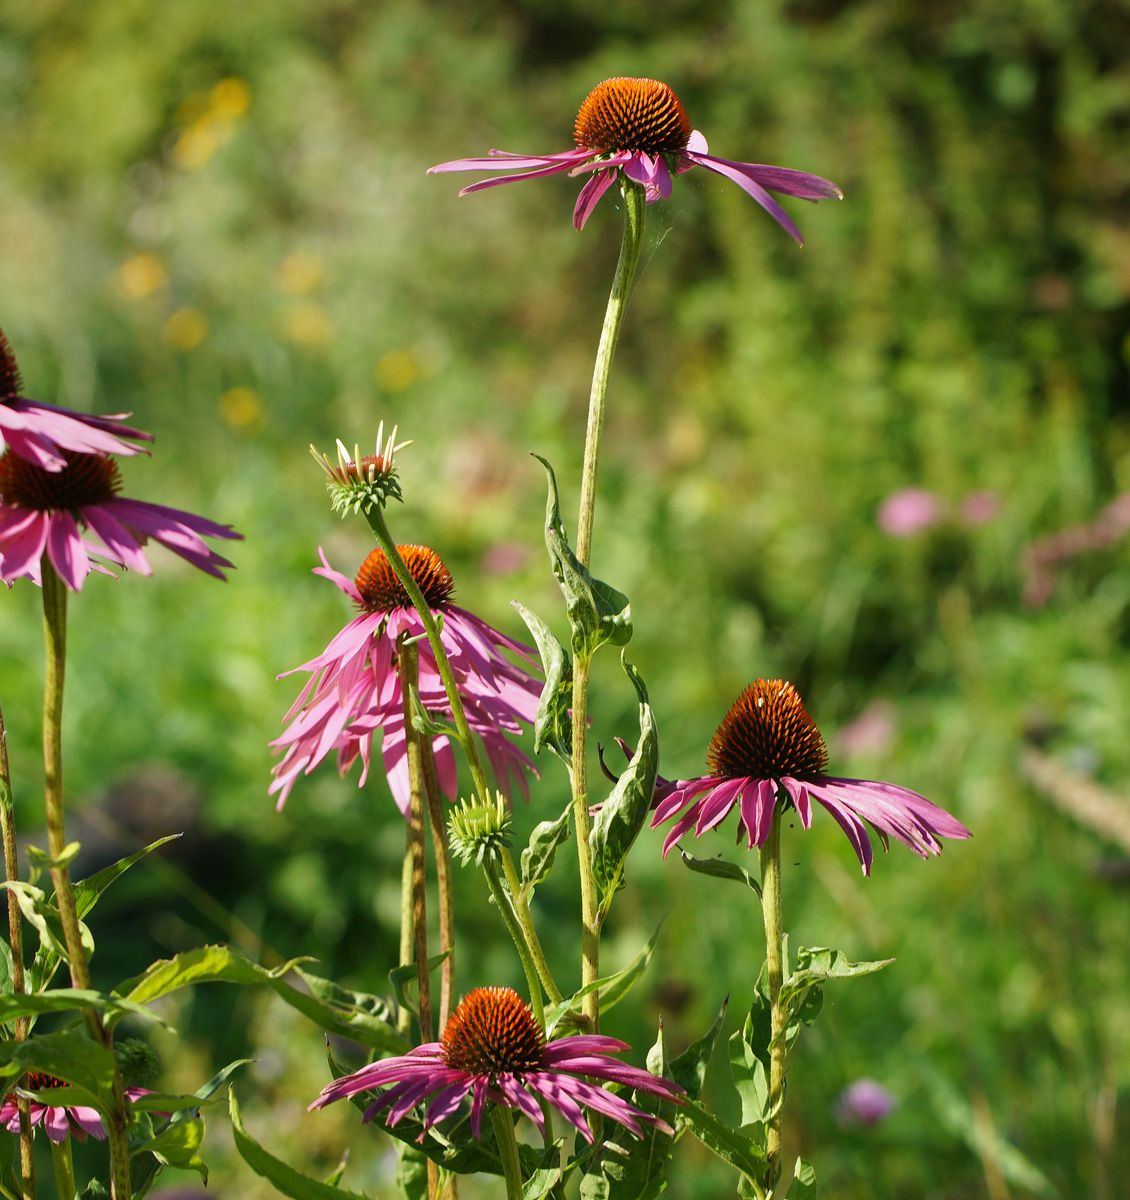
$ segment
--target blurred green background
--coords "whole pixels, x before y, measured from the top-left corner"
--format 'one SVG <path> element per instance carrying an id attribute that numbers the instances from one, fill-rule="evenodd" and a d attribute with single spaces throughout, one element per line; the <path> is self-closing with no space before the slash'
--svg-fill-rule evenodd
<path id="1" fill-rule="evenodd" d="M 564 176 L 457 200 L 464 177 L 424 177 L 429 164 L 488 150 L 565 151 L 579 101 L 605 76 L 639 74 L 669 81 L 717 155 L 820 172 L 843 186 L 843 204 L 786 202 L 808 238 L 803 251 L 728 181 L 695 170 L 648 212 L 647 242 L 612 381 L 593 569 L 631 595 L 637 630 L 631 649 L 657 707 L 666 776 L 697 773 L 713 728 L 741 688 L 757 675 L 792 678 L 831 743 L 833 770 L 912 785 L 954 812 L 976 835 L 926 865 L 897 846 L 864 881 L 841 833 L 821 809 L 810 832 L 786 831 L 786 925 L 794 942 L 899 960 L 884 973 L 833 991 L 791 1065 L 786 1153 L 813 1159 L 826 1197 L 1130 1197 L 1130 846 L 1054 806 L 1026 780 L 1022 758 L 1107 788 L 1116 812 L 1130 809 L 1130 571 L 1117 526 L 1054 568 L 1044 604 L 1024 603 L 1024 556 L 1035 539 L 1090 524 L 1130 483 L 1130 67 L 1130 10 L 1118 0 L 708 2 L 219 0 L 0 1 L 0 317 L 34 398 L 134 417 L 159 438 L 152 457 L 122 463 L 127 494 L 200 512 L 242 530 L 231 582 L 219 586 L 157 549 L 153 579 L 92 577 L 72 606 L 67 712 L 67 785 L 91 869 L 165 832 L 186 832 L 175 848 L 115 886 L 94 917 L 96 981 L 108 987 L 158 956 L 224 937 L 262 955 L 314 954 L 342 982 L 381 992 L 395 959 L 402 826 L 381 778 L 362 791 L 324 766 L 276 814 L 267 795 L 270 741 L 299 684 L 274 677 L 318 652 L 350 614 L 338 590 L 310 574 L 319 544 L 350 575 L 372 544 L 363 525 L 333 517 L 307 447 L 372 441 L 381 417 L 410 438 L 394 535 L 435 546 L 455 574 L 458 601 L 519 636 L 512 598 L 563 624 L 541 542 L 543 475 L 528 450 L 552 459 L 574 512 L 591 362 L 621 232 L 611 193 L 580 237 L 569 222 L 577 184 Z M 155 1035 L 169 1089 L 193 1088 L 235 1055 L 257 1056 L 238 1084 L 251 1130 L 297 1167 L 324 1175 L 353 1141 L 346 1186 L 392 1196 L 392 1148 L 348 1111 L 303 1112 L 326 1078 L 320 1032 L 266 996 L 212 984 L 168 1009 L 182 1041 Z M 643 1054 L 661 1014 L 674 1050 L 700 1035 L 728 993 L 736 1029 L 764 949 L 754 897 L 658 857 L 659 837 L 644 834 L 606 933 L 605 963 L 624 963 L 667 916 L 647 980 L 604 1024 Z M 37 840 L 41 657 L 37 590 L 21 582 L 0 606 L 0 680 L 22 830 Z M 459 878 L 460 988 L 521 980 L 516 963 L 472 876 Z M 575 857 L 566 856 L 536 910 L 564 979 L 575 973 Z M 635 735 L 635 699 L 610 652 L 596 670 L 594 739 Z M 891 538 L 875 522 L 883 498 L 908 486 L 933 491 L 950 515 L 914 536 Z M 209 1119 L 210 1195 L 272 1195 L 234 1154 L 222 1108 Z M 864 1075 L 892 1090 L 900 1108 L 873 1130 L 837 1126 L 834 1098 Z M 689 1138 L 680 1144 L 671 1197 L 725 1195 L 733 1178 Z M 518 839 L 566 803 L 564 773 L 549 759 L 532 807 L 517 811 Z M 711 1104 L 737 1119 L 722 1051 L 707 1081 Z M 962 499 L 988 488 L 1000 502 L 990 521 L 962 521 Z M 699 853 L 734 852 L 719 833 Z"/>

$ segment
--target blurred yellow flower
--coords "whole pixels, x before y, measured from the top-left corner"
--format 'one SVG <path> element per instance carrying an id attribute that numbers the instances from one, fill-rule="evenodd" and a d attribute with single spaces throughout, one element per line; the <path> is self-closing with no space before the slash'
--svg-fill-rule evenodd
<path id="1" fill-rule="evenodd" d="M 321 284 L 324 272 L 322 260 L 311 252 L 303 250 L 295 250 L 284 259 L 279 270 L 279 286 L 285 292 L 292 294 L 302 294 L 312 291 Z"/>
<path id="2" fill-rule="evenodd" d="M 419 365 L 415 357 L 409 350 L 394 350 L 386 353 L 376 363 L 374 369 L 374 379 L 382 389 L 389 392 L 397 392 L 406 389 L 419 377 L 420 371 Z"/>
<path id="3" fill-rule="evenodd" d="M 211 113 L 217 118 L 231 120 L 244 114 L 250 106 L 252 93 L 248 83 L 237 77 L 229 77 L 216 84 L 211 91 L 210 98 Z"/>
<path id="4" fill-rule="evenodd" d="M 220 417 L 229 427 L 251 435 L 261 431 L 265 424 L 264 406 L 261 398 L 252 388 L 237 386 L 226 391 L 220 396 L 217 407 Z"/>
<path id="5" fill-rule="evenodd" d="M 205 165 L 212 156 L 219 143 L 212 123 L 206 115 L 179 135 L 173 147 L 172 156 L 176 165 L 187 170 L 195 170 Z"/>
<path id="6" fill-rule="evenodd" d="M 163 328 L 163 337 L 168 346 L 178 352 L 187 352 L 199 345 L 208 334 L 208 322 L 204 314 L 192 307 L 184 307 L 171 314 Z"/>
<path id="7" fill-rule="evenodd" d="M 168 282 L 168 276 L 160 256 L 145 251 L 126 260 L 117 270 L 117 282 L 120 289 L 129 299 L 138 299 L 148 296 L 162 288 Z"/>
<path id="8" fill-rule="evenodd" d="M 304 346 L 317 346 L 328 340 L 332 331 L 332 324 L 328 314 L 320 305 L 308 303 L 295 306 L 286 313 L 285 329 L 288 340 Z"/>

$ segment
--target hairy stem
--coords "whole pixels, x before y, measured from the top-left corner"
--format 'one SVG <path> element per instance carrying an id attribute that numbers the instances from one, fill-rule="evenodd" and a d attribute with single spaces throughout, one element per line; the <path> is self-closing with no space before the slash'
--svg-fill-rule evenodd
<path id="1" fill-rule="evenodd" d="M 413 886 L 413 838 L 410 820 L 405 827 L 405 852 L 402 869 L 401 888 L 401 921 L 398 965 L 406 966 L 412 963 L 414 958 Z M 397 1016 L 397 1025 L 400 1032 L 406 1035 L 410 1033 L 411 1023 L 411 1014 L 407 1007 L 401 1006 Z"/>
<path id="2" fill-rule="evenodd" d="M 11 882 L 19 879 L 13 796 L 3 714 L 0 709 L 0 828 L 2 832 L 6 879 Z M 29 1100 L 17 1097 L 16 1104 L 19 1115 L 20 1167 L 21 1193 L 24 1200 L 34 1200 L 35 1192 L 34 1159 Z M 22 921 L 18 902 L 13 891 L 8 888 L 7 897 L 13 992 L 20 995 L 26 991 L 23 956 Z M 25 1041 L 28 1035 L 29 1023 L 28 1018 L 20 1018 L 15 1021 L 14 1035 L 16 1041 Z"/>
<path id="3" fill-rule="evenodd" d="M 492 1104 L 490 1113 L 502 1161 L 506 1186 L 507 1200 L 522 1200 L 523 1191 L 521 1170 L 513 1119 L 508 1109 L 496 1104 Z"/>
<path id="4" fill-rule="evenodd" d="M 59 1143 L 51 1142 L 51 1151 L 59 1200 L 74 1200 L 76 1193 L 73 1170 L 71 1144 L 71 1137 L 67 1136 Z"/>
<path id="5" fill-rule="evenodd" d="M 65 677 L 67 590 L 45 554 L 41 561 L 46 657 L 43 736 L 44 742 L 45 801 L 49 854 L 57 861 L 66 849 L 62 787 L 62 713 Z M 111 1187 L 113 1200 L 131 1200 L 126 1098 L 117 1062 L 114 1057 L 112 1089 L 113 1110 L 103 1114 L 110 1149 Z M 91 979 L 68 868 L 65 863 L 50 869 L 74 988 L 90 989 Z M 113 1037 L 95 1009 L 83 1009 L 83 1018 L 92 1037 L 113 1052 Z"/>
<path id="6" fill-rule="evenodd" d="M 760 851 L 760 868 L 762 892 L 762 905 L 767 951 L 766 969 L 771 1011 L 770 1074 L 770 1115 L 767 1131 L 767 1159 L 765 1182 L 767 1192 L 771 1192 L 781 1174 L 781 1144 L 785 1074 L 785 1012 L 780 1000 L 783 981 L 783 937 L 781 891 L 780 810 L 779 805 L 774 812 L 769 834 Z"/>
<path id="7" fill-rule="evenodd" d="M 441 966 L 440 1000 L 437 1030 L 441 1035 L 451 1011 L 454 988 L 454 912 L 452 867 L 432 738 L 422 734 L 419 739 L 422 756 L 425 795 L 436 867 L 439 902 L 439 921 L 440 949 L 446 956 Z"/>
<path id="8" fill-rule="evenodd" d="M 589 565 L 595 508 L 597 468 L 611 366 L 640 251 L 645 218 L 644 188 L 625 179 L 622 184 L 625 220 L 622 243 L 597 352 L 590 395 L 575 551 L 582 565 Z M 589 659 L 576 658 L 573 665 L 572 720 L 572 794 L 578 845 L 582 910 L 582 987 L 599 978 L 599 909 L 589 841 L 591 829 L 587 775 L 587 726 Z M 584 998 L 584 1010 L 596 1032 L 599 1021 L 599 999 L 594 991 Z"/>
<path id="9" fill-rule="evenodd" d="M 563 997 L 551 973 L 530 913 L 528 901 L 524 898 L 514 862 L 509 850 L 503 849 L 501 857 L 504 873 L 513 901 L 515 914 L 526 940 L 527 946 L 538 975 L 552 1003 L 559 1003 Z"/>
<path id="10" fill-rule="evenodd" d="M 496 905 L 505 922 L 517 949 L 525 973 L 531 1001 L 531 1007 L 541 1028 L 545 1029 L 544 1009 L 540 982 L 535 964 L 521 926 L 516 916 L 509 896 L 499 877 L 497 866 L 488 858 L 483 864 L 489 888 Z"/>
<path id="11" fill-rule="evenodd" d="M 418 647 L 402 638 L 398 643 L 398 666 L 402 687 L 402 698 L 410 797 L 409 821 L 411 832 L 412 862 L 412 904 L 414 935 L 414 952 L 417 969 L 421 1042 L 432 1042 L 433 1036 L 429 974 L 425 887 L 426 883 L 423 817 L 424 799 L 424 772 L 419 736 L 413 726 L 411 696 L 418 688 Z"/>
<path id="12" fill-rule="evenodd" d="M 366 511 L 365 515 L 377 541 L 420 617 L 425 630 L 438 672 L 444 685 L 455 726 L 455 735 L 467 758 L 476 790 L 483 803 L 489 802 L 490 797 L 486 779 L 465 713 L 455 677 L 442 642 L 439 626 L 426 600 L 399 553 L 389 531 L 380 507 L 374 503 Z"/>

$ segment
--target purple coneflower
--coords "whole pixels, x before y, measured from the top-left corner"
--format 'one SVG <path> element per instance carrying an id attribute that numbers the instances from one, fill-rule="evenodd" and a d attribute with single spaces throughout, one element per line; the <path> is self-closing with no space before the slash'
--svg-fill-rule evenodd
<path id="1" fill-rule="evenodd" d="M 71 1133 L 83 1142 L 89 1133 L 99 1140 L 107 1138 L 100 1115 L 94 1108 L 77 1104 L 51 1105 L 32 1099 L 29 1103 L 31 1127 L 41 1124 L 52 1142 L 59 1144 Z M 27 1073 L 24 1090 L 40 1092 L 68 1086 L 66 1081 L 35 1071 Z M 19 1115 L 14 1095 L 8 1094 L 0 1107 L 0 1124 L 15 1134 L 19 1134 Z M 124 1093 L 131 1101 L 151 1092 L 145 1088 L 127 1088 Z"/>
<path id="2" fill-rule="evenodd" d="M 129 455 L 138 453 L 138 449 L 121 438 L 152 440 L 152 434 L 119 424 L 128 414 L 95 416 L 28 399 L 21 395 L 22 383 L 15 357 L 6 338 L 0 330 L 0 450 L 6 444 L 13 453 L 48 471 L 60 471 L 68 464 L 63 452 L 67 450 L 80 453 Z"/>
<path id="3" fill-rule="evenodd" d="M 462 189 L 461 195 L 511 182 L 561 173 L 591 174 L 580 193 L 574 211 L 574 226 L 580 231 L 598 202 L 620 174 L 645 188 L 647 202 L 671 196 L 671 174 L 682 174 L 697 165 L 729 178 L 749 194 L 802 246 L 804 238 L 783 208 L 769 195 L 770 191 L 812 200 L 843 197 L 839 187 L 827 179 L 800 171 L 773 166 L 735 162 L 710 155 L 705 137 L 692 127 L 682 103 L 668 85 L 651 79 L 611 78 L 598 85 L 583 102 L 575 122 L 576 150 L 541 156 L 525 156 L 492 149 L 488 157 L 455 160 L 430 167 L 430 173 L 500 169 L 522 173 L 491 177 Z"/>
<path id="4" fill-rule="evenodd" d="M 938 837 L 965 838 L 972 835 L 958 820 L 916 792 L 890 783 L 828 776 L 825 742 L 791 682 L 759 679 L 745 689 L 726 715 L 712 739 L 707 756 L 709 774 L 696 779 L 675 781 L 657 788 L 653 828 L 683 812 L 664 840 L 663 855 L 693 826 L 696 837 L 720 824 L 735 806 L 739 808 L 738 837 L 747 836 L 749 849 L 765 844 L 779 797 L 794 806 L 805 829 L 811 828 L 813 798 L 828 810 L 842 827 L 868 876 L 874 854 L 864 821 L 873 826 L 887 850 L 891 835 L 925 858 L 942 852 Z"/>
<path id="5" fill-rule="evenodd" d="M 382 549 L 371 550 L 353 581 L 331 568 L 320 550 L 323 566 L 313 571 L 335 583 L 361 610 L 318 656 L 294 670 L 313 673 L 283 721 L 292 724 L 272 745 L 286 750 L 269 791 L 279 793 L 279 810 L 300 774 L 309 774 L 332 751 L 337 751 L 339 769 L 344 773 L 360 755 L 365 766 L 359 783 L 364 784 L 370 762 L 373 734 L 382 731 L 381 751 L 392 792 L 401 811 L 408 814 L 409 800 L 401 683 L 395 660 L 398 637 L 422 638 L 424 626 Z M 509 798 L 511 774 L 528 800 L 526 770 L 537 773 L 531 762 L 505 737 L 535 719 L 542 683 L 500 654 L 505 649 L 537 665 L 533 650 L 497 631 L 474 614 L 451 603 L 453 579 L 439 556 L 429 547 L 410 545 L 397 548 L 433 612 L 442 619 L 442 640 L 456 678 L 469 726 L 481 738 L 498 784 Z M 452 712 L 427 639 L 419 641 L 419 697 L 426 711 L 449 719 Z M 449 799 L 457 798 L 456 762 L 448 739 L 440 735 L 433 742 L 440 784 Z"/>
<path id="6" fill-rule="evenodd" d="M 89 557 L 91 553 L 148 576 L 152 570 L 141 547 L 151 538 L 202 570 L 223 580 L 222 568 L 234 565 L 210 549 L 200 536 L 242 539 L 234 530 L 181 510 L 120 497 L 120 471 L 112 458 L 63 450 L 64 468 L 57 471 L 47 470 L 8 450 L 0 458 L 0 579 L 9 584 L 23 575 L 41 584 L 41 563 L 44 553 L 67 587 L 78 592 L 91 569 L 107 570 Z M 83 529 L 98 539 L 96 543 L 83 538 Z"/>
<path id="7" fill-rule="evenodd" d="M 470 1093 L 471 1097 L 471 1131 L 479 1139 L 484 1106 L 487 1100 L 525 1114 L 545 1133 L 541 1099 L 554 1106 L 591 1144 L 594 1137 L 581 1108 L 589 1108 L 641 1135 L 641 1120 L 671 1135 L 669 1123 L 587 1080 L 596 1079 L 627 1086 L 680 1104 L 684 1090 L 673 1082 L 622 1063 L 611 1055 L 630 1048 L 627 1044 L 606 1036 L 583 1035 L 547 1042 L 529 1007 L 510 988 L 477 988 L 468 994 L 448 1020 L 442 1041 L 423 1044 L 404 1056 L 378 1061 L 328 1085 L 308 1108 L 313 1109 L 367 1091 L 380 1092 L 362 1115 L 365 1122 L 387 1108 L 389 1125 L 394 1125 L 430 1096 L 424 1123 L 425 1130 L 453 1114 Z"/>
<path id="8" fill-rule="evenodd" d="M 844 1126 L 873 1126 L 881 1122 L 897 1108 L 898 1102 L 895 1096 L 875 1080 L 868 1078 L 860 1078 L 845 1088 L 836 1101 L 834 1110 L 837 1121 Z"/>

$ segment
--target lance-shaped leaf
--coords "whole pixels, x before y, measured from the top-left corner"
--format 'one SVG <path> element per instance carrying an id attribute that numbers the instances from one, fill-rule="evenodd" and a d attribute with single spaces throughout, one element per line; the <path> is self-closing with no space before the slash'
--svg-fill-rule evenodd
<path id="1" fill-rule="evenodd" d="M 50 1012 L 62 1012 L 88 1008 L 111 1013 L 119 1017 L 130 1014 L 156 1021 L 169 1028 L 163 1020 L 142 1005 L 121 997 L 105 995 L 94 990 L 66 988 L 32 994 L 8 995 L 0 996 L 0 1020 L 10 1021 L 20 1017 L 36 1016 Z"/>
<path id="2" fill-rule="evenodd" d="M 572 694 L 572 663 L 565 649 L 542 619 L 517 601 L 512 601 L 512 605 L 523 619 L 536 643 L 542 663 L 545 678 L 534 723 L 534 749 L 536 754 L 547 747 L 567 764 L 572 762 L 572 729 L 570 713 Z"/>
<path id="3" fill-rule="evenodd" d="M 546 471 L 548 486 L 545 537 L 553 572 L 558 581 L 565 599 L 572 632 L 572 648 L 574 655 L 586 661 L 600 645 L 608 642 L 621 646 L 626 645 L 632 636 L 630 603 L 625 595 L 602 581 L 595 579 L 570 548 L 561 519 L 557 487 L 554 472 L 548 461 L 535 454 Z"/>
<path id="4" fill-rule="evenodd" d="M 206 946 L 155 963 L 142 975 L 121 985 L 115 992 L 134 1002 L 148 1002 L 183 987 L 203 982 L 227 982 L 239 984 L 267 984 L 285 1002 L 328 1031 L 386 1052 L 404 1052 L 409 1045 L 391 1022 L 391 1010 L 386 1001 L 359 993 L 349 993 L 330 982 L 298 970 L 297 964 L 311 960 L 299 957 L 270 970 L 227 946 Z M 282 979 L 291 970 L 301 979 L 311 991 L 301 991 Z"/>
<path id="5" fill-rule="evenodd" d="M 197 1171 L 206 1186 L 208 1179 L 208 1168 L 197 1152 L 203 1141 L 205 1129 L 203 1118 L 196 1116 L 168 1126 L 154 1138 L 142 1144 L 135 1153 L 150 1153 L 163 1164 L 181 1169 Z"/>
<path id="6" fill-rule="evenodd" d="M 760 899 L 763 891 L 758 881 L 752 877 L 750 873 L 737 864 L 719 858 L 699 859 L 693 857 L 680 847 L 679 848 L 684 865 L 694 872 L 742 883 L 754 891 Z"/>
<path id="7" fill-rule="evenodd" d="M 418 995 L 409 990 L 413 984 L 418 984 L 418 969 L 414 962 L 391 969 L 389 973 L 389 979 L 393 986 L 398 1003 L 409 1011 L 419 1020 L 419 1004 Z M 429 976 L 452 952 L 452 948 L 437 955 L 429 957 L 428 970 Z"/>
<path id="8" fill-rule="evenodd" d="M 43 890 L 26 881 L 0 881 L 0 887 L 6 888 L 13 893 L 26 920 L 35 928 L 40 940 L 40 949 L 47 955 L 53 956 L 56 962 L 60 959 L 69 961 L 65 944 L 65 938 L 58 910 L 54 904 L 46 899 Z M 88 958 L 94 953 L 94 942 L 88 928 L 80 920 L 79 925 L 81 941 Z"/>
<path id="9" fill-rule="evenodd" d="M 817 1186 L 815 1169 L 802 1159 L 798 1158 L 794 1168 L 794 1177 L 784 1200 L 816 1200 L 817 1194 Z"/>
<path id="10" fill-rule="evenodd" d="M 892 959 L 852 963 L 839 951 L 826 948 L 808 948 L 798 947 L 796 970 L 783 982 L 781 994 L 782 1003 L 793 1004 L 802 993 L 815 985 L 828 980 L 852 978 L 876 972 L 896 961 Z"/>
<path id="11" fill-rule="evenodd" d="M 240 1154 L 253 1170 L 272 1184 L 277 1191 L 296 1200 L 366 1200 L 363 1195 L 305 1176 L 272 1155 L 248 1134 L 243 1124 L 241 1113 L 232 1088 L 229 1092 L 229 1106 L 235 1144 Z"/>
<path id="12" fill-rule="evenodd" d="M 640 733 L 635 752 L 595 818 L 590 838 L 594 873 L 602 891 L 601 916 L 606 915 L 616 891 L 622 885 L 624 861 L 647 819 L 654 792 L 659 760 L 658 737 L 646 687 L 637 670 L 628 662 L 622 653 L 621 662 L 638 695 Z"/>
<path id="13" fill-rule="evenodd" d="M 428 1159 L 417 1146 L 399 1142 L 397 1149 L 398 1156 L 395 1177 L 396 1184 L 402 1196 L 407 1200 L 428 1200 Z"/>
<path id="14" fill-rule="evenodd" d="M 567 1018 L 577 1019 L 566 1024 L 583 1022 L 581 1015 L 581 1001 L 595 990 L 600 998 L 600 1010 L 606 1013 L 628 993 L 645 971 L 652 958 L 660 931 L 661 925 L 633 959 L 618 972 L 594 981 L 560 1002 L 545 1009 L 546 1035 L 550 1039 L 558 1026 Z"/>
<path id="15" fill-rule="evenodd" d="M 182 836 L 174 834 L 159 839 L 135 853 L 120 860 L 84 880 L 74 881 L 73 886 L 77 915 L 81 918 L 87 915 L 107 888 L 127 870 L 155 849 Z M 30 990 L 37 991 L 44 989 L 53 977 L 62 957 L 41 940 L 41 944 L 29 972 Z M 58 921 L 57 905 L 53 894 L 48 903 L 49 910 Z"/>
<path id="16" fill-rule="evenodd" d="M 521 856 L 521 897 L 528 901 L 533 893 L 533 888 L 550 876 L 558 847 L 568 839 L 571 806 L 566 808 L 557 820 L 540 822 L 532 831 L 529 844 Z"/>

